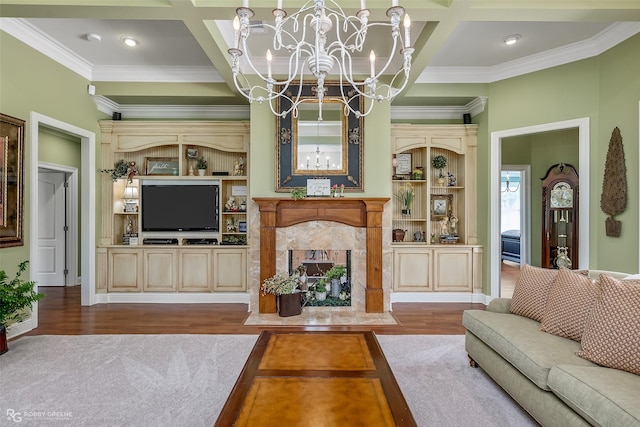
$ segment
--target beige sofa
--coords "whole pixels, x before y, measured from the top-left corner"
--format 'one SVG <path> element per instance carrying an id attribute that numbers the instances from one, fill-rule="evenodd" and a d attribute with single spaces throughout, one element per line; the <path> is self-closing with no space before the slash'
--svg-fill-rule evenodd
<path id="1" fill-rule="evenodd" d="M 576 355 L 581 346 L 580 342 L 541 331 L 541 322 L 511 312 L 511 299 L 499 298 L 491 301 L 486 310 L 466 310 L 462 319 L 466 330 L 465 346 L 473 366 L 479 366 L 522 406 L 534 419 L 544 426 L 585 426 L 590 425 L 624 427 L 640 426 L 640 376 L 620 370 L 602 367 Z M 625 278 L 625 273 L 605 272 L 616 278 Z M 597 278 L 602 271 L 589 271 L 589 277 Z"/>

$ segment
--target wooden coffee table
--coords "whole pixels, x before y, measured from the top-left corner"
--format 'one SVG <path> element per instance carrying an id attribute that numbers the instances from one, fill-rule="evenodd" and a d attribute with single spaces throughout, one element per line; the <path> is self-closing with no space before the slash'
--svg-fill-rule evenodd
<path id="1" fill-rule="evenodd" d="M 415 421 L 376 339 L 372 332 L 285 332 L 263 331 L 258 339 L 235 385 L 216 422 L 216 426 L 322 426 L 416 426 Z"/>

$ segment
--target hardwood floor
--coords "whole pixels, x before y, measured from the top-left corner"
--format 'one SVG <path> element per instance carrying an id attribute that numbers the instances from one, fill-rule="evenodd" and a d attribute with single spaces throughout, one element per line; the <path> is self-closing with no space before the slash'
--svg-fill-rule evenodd
<path id="1" fill-rule="evenodd" d="M 465 334 L 461 321 L 464 309 L 485 309 L 484 304 L 460 303 L 394 303 L 392 314 L 398 325 L 324 326 L 277 326 L 243 325 L 249 314 L 246 304 L 99 304 L 87 307 L 80 305 L 80 286 L 63 288 L 55 287 L 44 287 L 39 290 L 48 296 L 39 302 L 38 320 L 39 326 L 26 335 L 79 335 L 102 334 L 258 334 L 264 330 L 355 331 L 370 330 L 378 334 L 435 334 L 448 335 Z"/>

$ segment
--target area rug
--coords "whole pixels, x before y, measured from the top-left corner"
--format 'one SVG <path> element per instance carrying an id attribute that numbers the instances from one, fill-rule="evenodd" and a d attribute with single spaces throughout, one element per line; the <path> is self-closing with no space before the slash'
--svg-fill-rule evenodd
<path id="1" fill-rule="evenodd" d="M 91 335 L 87 336 L 29 336 L 10 342 L 10 351 L 0 357 L 0 409 L 3 425 L 63 426 L 213 426 L 257 339 L 257 335 Z M 479 369 L 470 368 L 466 358 L 463 336 L 405 335 L 376 335 L 381 347 L 415 419 L 419 426 L 536 426 L 530 417 Z"/>

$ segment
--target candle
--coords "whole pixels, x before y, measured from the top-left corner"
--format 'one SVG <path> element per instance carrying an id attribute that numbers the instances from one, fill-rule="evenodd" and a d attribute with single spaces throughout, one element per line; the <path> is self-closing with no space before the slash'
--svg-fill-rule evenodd
<path id="1" fill-rule="evenodd" d="M 233 25 L 235 36 L 235 48 L 237 49 L 239 46 L 239 34 L 240 24 L 238 16 L 235 16 L 233 20 Z"/>
<path id="2" fill-rule="evenodd" d="M 268 68 L 268 78 L 271 78 L 272 76 L 272 70 L 271 66 L 272 56 L 270 49 L 268 49 L 266 55 L 267 62 Z"/>
<path id="3" fill-rule="evenodd" d="M 366 2 L 365 0 L 361 0 L 361 10 L 367 9 L 366 8 Z"/>
<path id="4" fill-rule="evenodd" d="M 394 7 L 398 6 L 398 0 L 392 0 L 392 7 Z"/>
<path id="5" fill-rule="evenodd" d="M 405 46 L 406 48 L 410 47 L 410 28 L 411 22 L 410 18 L 408 14 L 406 14 L 404 19 L 405 37 Z"/>
<path id="6" fill-rule="evenodd" d="M 247 0 L 243 0 L 243 6 L 244 8 L 248 8 L 249 6 L 249 1 Z M 397 1 L 396 2 L 397 4 Z"/>
<path id="7" fill-rule="evenodd" d="M 370 72 L 372 79 L 375 75 L 375 54 L 373 50 L 372 50 L 370 54 L 370 61 L 371 65 L 370 68 Z"/>
<path id="8" fill-rule="evenodd" d="M 326 161 L 327 165 L 327 169 L 331 168 L 330 167 L 330 160 L 329 156 L 327 156 Z"/>
<path id="9" fill-rule="evenodd" d="M 282 9 L 282 0 L 277 0 L 277 9 Z"/>

